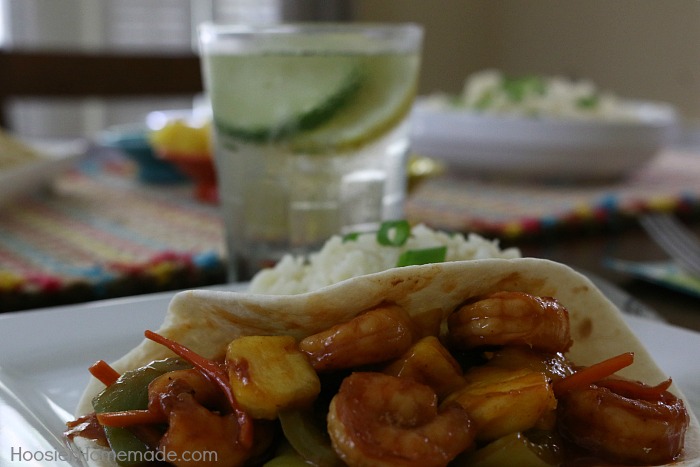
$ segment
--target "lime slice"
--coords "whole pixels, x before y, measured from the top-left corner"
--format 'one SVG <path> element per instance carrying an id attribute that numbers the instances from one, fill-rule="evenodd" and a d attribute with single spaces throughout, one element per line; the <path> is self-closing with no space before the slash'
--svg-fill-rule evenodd
<path id="1" fill-rule="evenodd" d="M 378 138 L 401 122 L 410 111 L 416 91 L 418 59 L 415 55 L 372 55 L 365 58 L 362 69 L 365 77 L 360 88 L 341 109 L 325 122 L 312 130 L 294 135 L 291 142 L 292 149 L 296 152 L 310 153 L 328 151 L 339 152 L 358 148 Z"/>
<path id="2" fill-rule="evenodd" d="M 410 110 L 416 90 L 419 58 L 416 54 L 394 53 L 373 53 L 369 54 L 348 54 L 286 55 L 264 54 L 256 56 L 213 56 L 208 58 L 209 74 L 214 77 L 210 86 L 216 124 L 219 132 L 243 142 L 285 144 L 289 150 L 299 153 L 339 152 L 354 149 L 378 138 L 404 119 Z M 216 79 L 217 75 L 226 79 Z"/>
<path id="3" fill-rule="evenodd" d="M 257 143 L 278 141 L 304 131 L 311 130 L 330 119 L 351 100 L 361 86 L 363 79 L 356 62 L 317 56 L 262 55 L 258 56 L 238 57 L 215 56 L 210 58 L 210 68 L 212 75 L 226 76 L 226 80 L 213 78 L 212 99 L 217 130 L 244 141 Z"/>

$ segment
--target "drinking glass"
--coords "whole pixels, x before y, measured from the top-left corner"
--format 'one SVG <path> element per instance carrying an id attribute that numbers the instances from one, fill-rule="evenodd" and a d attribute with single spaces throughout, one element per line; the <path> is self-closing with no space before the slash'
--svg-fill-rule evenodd
<path id="1" fill-rule="evenodd" d="M 208 23 L 200 26 L 199 37 L 205 88 L 212 105 L 220 206 L 226 234 L 230 281 L 247 280 L 260 269 L 275 264 L 285 253 L 304 254 L 318 247 L 332 235 L 374 229 L 381 221 L 402 218 L 405 195 L 409 116 L 418 83 L 423 30 L 416 24 L 307 23 L 260 26 L 225 25 Z"/>

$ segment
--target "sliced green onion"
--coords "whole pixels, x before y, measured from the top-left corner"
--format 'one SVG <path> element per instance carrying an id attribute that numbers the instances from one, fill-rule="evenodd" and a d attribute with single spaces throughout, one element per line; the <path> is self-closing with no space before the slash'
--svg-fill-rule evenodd
<path id="1" fill-rule="evenodd" d="M 595 95 L 591 95 L 589 96 L 581 97 L 576 101 L 576 105 L 580 108 L 587 109 L 591 109 L 597 107 L 599 103 L 599 96 Z"/>
<path id="2" fill-rule="evenodd" d="M 405 220 L 395 220 L 391 221 L 386 221 L 382 223 L 378 232 L 377 233 L 377 242 L 384 246 L 393 246 L 398 247 L 404 245 L 410 236 L 411 228 L 409 222 Z M 393 233 L 393 237 L 389 235 Z"/>
<path id="3" fill-rule="evenodd" d="M 361 234 L 361 232 L 351 232 L 347 234 L 345 234 L 342 238 L 342 243 L 344 243 L 357 240 Z"/>
<path id="4" fill-rule="evenodd" d="M 529 95 L 543 95 L 546 91 L 546 85 L 540 76 L 524 76 L 522 77 L 504 77 L 502 84 L 502 88 L 512 102 L 520 102 Z"/>
<path id="5" fill-rule="evenodd" d="M 474 103 L 474 107 L 478 110 L 484 110 L 491 106 L 494 99 L 494 95 L 493 91 L 487 91 L 480 96 L 478 100 Z"/>
<path id="6" fill-rule="evenodd" d="M 447 247 L 445 246 L 439 246 L 441 247 L 436 247 L 421 249 L 408 250 L 401 254 L 397 262 L 396 267 L 401 267 L 405 266 L 444 262 L 446 257 Z"/>

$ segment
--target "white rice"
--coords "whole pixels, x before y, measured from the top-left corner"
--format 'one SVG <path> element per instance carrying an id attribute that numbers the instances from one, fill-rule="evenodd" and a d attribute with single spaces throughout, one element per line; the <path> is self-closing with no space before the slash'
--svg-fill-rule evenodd
<path id="1" fill-rule="evenodd" d="M 522 95 L 520 100 L 514 100 L 504 87 L 506 76 L 498 70 L 485 70 L 470 75 L 465 82 L 462 93 L 453 100 L 444 95 L 435 95 L 430 99 L 436 107 L 444 107 L 456 106 L 474 110 L 486 115 L 511 116 L 579 120 L 620 121 L 637 121 L 643 118 L 635 104 L 610 92 L 601 91 L 591 80 L 574 80 L 559 76 L 536 76 L 542 86 L 539 90 L 531 87 Z M 594 99 L 595 104 L 588 106 L 579 105 L 582 99 Z"/>
<path id="2" fill-rule="evenodd" d="M 394 267 L 402 253 L 408 250 L 447 246 L 446 261 L 467 260 L 494 258 L 517 258 L 522 256 L 517 248 L 501 249 L 497 240 L 488 240 L 476 234 L 451 234 L 430 229 L 423 224 L 412 227 L 410 239 L 401 247 L 383 246 L 377 242 L 375 233 L 362 234 L 355 240 L 344 241 L 340 236 L 331 237 L 319 251 L 311 254 L 307 257 L 287 255 L 273 268 L 262 270 L 252 279 L 249 290 L 254 293 L 277 294 L 299 294 L 315 290 L 356 276 L 383 271 Z"/>

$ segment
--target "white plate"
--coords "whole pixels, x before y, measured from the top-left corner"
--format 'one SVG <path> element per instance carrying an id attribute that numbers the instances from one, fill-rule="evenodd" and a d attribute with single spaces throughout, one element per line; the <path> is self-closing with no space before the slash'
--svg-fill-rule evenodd
<path id="1" fill-rule="evenodd" d="M 96 359 L 114 360 L 141 342 L 144 329 L 156 329 L 161 326 L 172 292 L 144 296 L 0 315 L 0 465 L 21 467 L 35 465 L 44 467 L 71 465 L 65 458 L 69 456 L 61 438 L 66 422 L 70 419 L 88 379 L 87 369 Z M 700 360 L 678 357 L 700 355 L 700 334 L 670 326 L 652 320 L 629 315 L 627 321 L 633 331 L 646 345 L 658 364 L 672 377 L 687 397 L 694 412 L 700 415 Z M 621 292 L 616 290 L 611 298 L 623 309 L 638 311 L 639 305 Z M 47 458 L 61 456 L 65 459 L 52 462 Z M 32 463 L 38 456 L 44 460 Z M 241 285 L 228 288 L 241 290 Z M 603 291 L 611 290 L 607 285 Z"/>
<path id="2" fill-rule="evenodd" d="M 441 159 L 453 167 L 473 173 L 505 176 L 573 179 L 604 179 L 622 176 L 649 161 L 667 144 L 674 135 L 676 119 L 673 110 L 666 106 L 649 103 L 632 103 L 641 120 L 630 122 L 607 122 L 596 120 L 574 120 L 481 115 L 473 112 L 436 105 L 432 101 L 419 99 L 414 107 L 411 119 L 411 146 L 415 153 Z"/>
<path id="3" fill-rule="evenodd" d="M 30 146 L 34 147 L 40 153 L 41 158 L 0 171 L 0 204 L 7 202 L 20 194 L 40 189 L 53 178 L 73 165 L 78 159 L 86 154 L 88 143 L 84 140 L 75 140 L 65 141 L 51 141 L 31 142 Z"/>

